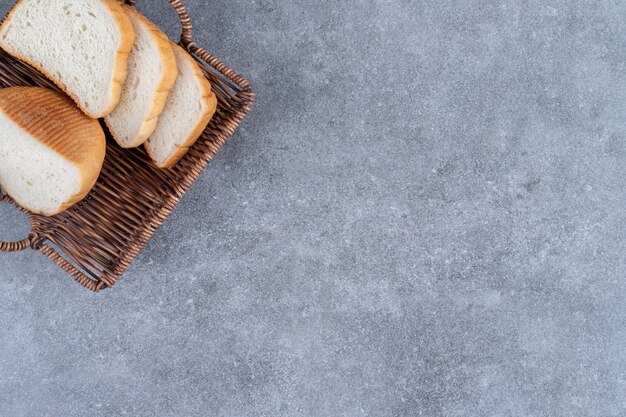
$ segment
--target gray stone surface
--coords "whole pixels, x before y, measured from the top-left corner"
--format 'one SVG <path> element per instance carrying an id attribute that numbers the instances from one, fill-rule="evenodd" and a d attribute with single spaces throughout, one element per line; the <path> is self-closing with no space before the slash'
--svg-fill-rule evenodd
<path id="1" fill-rule="evenodd" d="M 361 1 L 233 0 L 188 0 L 197 27 L 196 40 L 252 80 L 259 97 L 254 111 L 116 287 L 97 296 L 84 291 L 41 256 L 31 253 L 0 256 L 0 416 L 465 416 L 492 417 L 626 416 L 626 3 L 617 1 L 497 0 L 365 0 Z M 163 1 L 150 1 L 147 13 L 176 36 L 175 18 Z M 3 207 L 2 236 L 17 236 L 24 226 Z"/>

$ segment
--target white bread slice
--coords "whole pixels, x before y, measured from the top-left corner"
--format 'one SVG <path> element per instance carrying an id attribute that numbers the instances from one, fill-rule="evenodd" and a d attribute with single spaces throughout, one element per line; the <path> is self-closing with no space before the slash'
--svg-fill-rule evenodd
<path id="1" fill-rule="evenodd" d="M 164 168 L 171 167 L 178 163 L 196 141 L 211 119 L 216 110 L 217 100 L 209 82 L 203 74 L 196 61 L 180 46 L 173 44 L 178 68 L 178 77 L 175 84 L 168 97 L 166 105 L 158 121 L 156 129 L 145 145 L 148 153 L 158 167 Z"/>
<path id="2" fill-rule="evenodd" d="M 176 81 L 177 73 L 176 61 L 170 40 L 161 30 L 132 7 L 124 5 L 124 9 L 130 18 L 136 34 L 135 43 L 128 59 L 128 76 L 123 86 L 120 101 L 112 113 L 105 117 L 105 121 L 113 137 L 121 147 L 127 148 L 137 147 L 144 143 L 156 128 L 158 117 L 164 108 L 168 94 Z"/>
<path id="3" fill-rule="evenodd" d="M 87 116 L 68 97 L 48 89 L 35 87 L 16 87 L 0 89 L 0 187 L 20 205 L 34 213 L 49 215 L 54 215 L 68 208 L 85 197 L 93 187 L 99 175 L 105 156 L 106 141 L 104 133 L 98 121 Z"/>
<path id="4" fill-rule="evenodd" d="M 110 113 L 118 103 L 121 91 L 121 85 L 125 81 L 127 72 L 127 58 L 134 41 L 134 30 L 129 18 L 116 0 L 19 0 L 13 7 L 0 27 L 0 46 L 9 53 L 37 68 L 74 99 L 81 109 L 93 118 L 102 117 Z"/>

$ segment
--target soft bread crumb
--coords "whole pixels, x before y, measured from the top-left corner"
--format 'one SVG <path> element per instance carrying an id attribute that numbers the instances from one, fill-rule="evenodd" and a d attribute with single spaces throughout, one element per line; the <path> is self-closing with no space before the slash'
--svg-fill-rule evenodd
<path id="1" fill-rule="evenodd" d="M 215 96 L 208 81 L 202 73 L 196 62 L 179 46 L 175 45 L 174 49 L 178 71 L 178 77 L 174 86 L 169 95 L 165 108 L 160 117 L 155 131 L 146 143 L 146 148 L 155 163 L 161 167 L 173 166 L 180 159 L 193 144 L 206 126 L 215 112 L 216 104 Z"/>
<path id="2" fill-rule="evenodd" d="M 14 6 L 5 22 L 0 29 L 0 46 L 8 52 L 38 68 L 69 94 L 86 113 L 93 117 L 101 117 L 110 112 L 119 100 L 120 88 L 119 84 L 126 79 L 126 60 L 134 39 L 134 32 L 132 26 L 119 5 L 113 0 L 21 0 Z"/>
<path id="3" fill-rule="evenodd" d="M 128 148 L 139 146 L 145 142 L 155 129 L 158 117 L 162 111 L 168 94 L 173 86 L 177 76 L 176 62 L 170 41 L 157 27 L 129 6 L 123 7 L 130 17 L 136 33 L 136 40 L 128 60 L 128 76 L 123 86 L 120 101 L 112 113 L 104 119 L 112 135 L 121 147 Z"/>

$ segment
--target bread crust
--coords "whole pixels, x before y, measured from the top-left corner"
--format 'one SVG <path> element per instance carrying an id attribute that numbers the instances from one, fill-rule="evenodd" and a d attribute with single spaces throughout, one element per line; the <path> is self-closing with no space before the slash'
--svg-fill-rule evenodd
<path id="1" fill-rule="evenodd" d="M 98 178 L 104 161 L 106 150 L 106 137 L 99 122 L 84 114 L 71 99 L 57 92 L 41 87 L 13 87 L 0 90 L 0 111 L 22 129 L 35 139 L 76 166 L 80 176 L 80 187 L 78 192 L 54 212 L 41 212 L 31 207 L 24 207 L 34 213 L 50 216 L 60 213 L 84 198 L 94 186 Z M 4 190 L 10 195 L 10 190 Z"/>
<path id="2" fill-rule="evenodd" d="M 199 84 L 203 92 L 202 99 L 205 106 L 203 114 L 188 136 L 178 148 L 163 164 L 159 164 L 147 145 L 145 147 L 148 154 L 156 165 L 161 168 L 170 168 L 176 165 L 196 142 L 212 118 L 217 108 L 217 99 L 213 91 L 210 83 L 203 73 L 198 64 L 190 54 L 184 49 L 178 45 L 172 42 L 174 49 L 181 53 L 184 58 L 191 66 L 195 74 Z"/>
<path id="3" fill-rule="evenodd" d="M 103 111 L 102 114 L 93 117 L 103 117 L 111 113 L 118 103 L 120 99 L 123 85 L 127 76 L 127 63 L 128 57 L 134 45 L 135 37 L 135 32 L 131 21 L 122 8 L 120 3 L 116 0 L 101 0 L 106 7 L 111 11 L 113 17 L 120 28 L 121 39 L 116 58 L 114 69 L 113 80 L 110 93 L 111 100 L 108 108 Z"/>
<path id="4" fill-rule="evenodd" d="M 67 89 L 67 87 L 38 63 L 12 50 L 3 44 L 1 45 L 6 52 L 18 59 L 27 63 L 42 73 L 70 97 L 74 100 L 81 110 L 92 118 L 99 118 L 108 115 L 115 107 L 118 103 L 121 95 L 122 84 L 125 82 L 127 74 L 127 62 L 128 56 L 134 44 L 135 32 L 130 19 L 122 9 L 121 5 L 115 0 L 99 0 L 111 13 L 111 15 L 120 29 L 120 34 L 121 38 L 116 55 L 109 93 L 109 105 L 99 113 L 93 113 L 86 109 L 77 97 Z M 12 7 L 0 26 L 0 32 L 4 30 L 5 25 L 10 21 L 13 15 L 19 8 L 25 0 L 18 0 Z"/>
<path id="5" fill-rule="evenodd" d="M 158 118 L 162 112 L 166 104 L 168 95 L 175 83 L 177 76 L 177 65 L 171 42 L 167 36 L 157 26 L 131 6 L 125 4 L 121 7 L 130 17 L 138 20 L 144 27 L 152 37 L 157 46 L 158 51 L 162 64 L 163 71 L 161 80 L 154 95 L 150 111 L 144 120 L 135 141 L 129 144 L 124 144 L 119 141 L 114 130 L 109 125 L 105 117 L 105 122 L 109 128 L 113 137 L 120 146 L 124 148 L 132 148 L 140 146 L 146 142 L 157 126 Z"/>

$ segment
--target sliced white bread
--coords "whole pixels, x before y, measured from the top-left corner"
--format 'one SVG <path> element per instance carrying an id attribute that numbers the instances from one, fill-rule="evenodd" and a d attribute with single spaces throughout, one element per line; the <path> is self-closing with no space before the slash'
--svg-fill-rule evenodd
<path id="1" fill-rule="evenodd" d="M 75 100 L 81 109 L 91 117 L 102 117 L 110 113 L 118 103 L 122 85 L 126 78 L 127 70 L 127 58 L 134 42 L 134 31 L 130 20 L 117 0 L 18 0 L 0 27 L 0 46 L 10 54 L 36 67 Z"/>
<path id="2" fill-rule="evenodd" d="M 68 208 L 85 197 L 93 187 L 99 175 L 105 156 L 106 138 L 98 121 L 87 116 L 68 97 L 48 89 L 33 87 L 0 88 L 0 187 L 20 205 L 34 213 L 49 215 L 54 215 Z"/>
<path id="3" fill-rule="evenodd" d="M 196 61 L 180 46 L 173 44 L 178 70 L 178 77 L 174 86 L 169 95 L 164 109 L 160 116 L 155 130 L 145 145 L 148 153 L 158 167 L 164 168 L 171 167 L 178 163 L 196 141 L 211 119 L 216 110 L 217 100 L 209 82 L 203 74 Z"/>
<path id="4" fill-rule="evenodd" d="M 170 40 L 161 30 L 132 7 L 124 5 L 124 9 L 130 18 L 136 34 L 135 43 L 128 59 L 128 74 L 122 89 L 120 101 L 112 113 L 105 117 L 105 121 L 113 137 L 122 148 L 130 148 L 137 147 L 143 144 L 155 130 L 159 116 L 163 110 L 169 92 L 175 83 L 177 75 L 176 61 Z"/>

